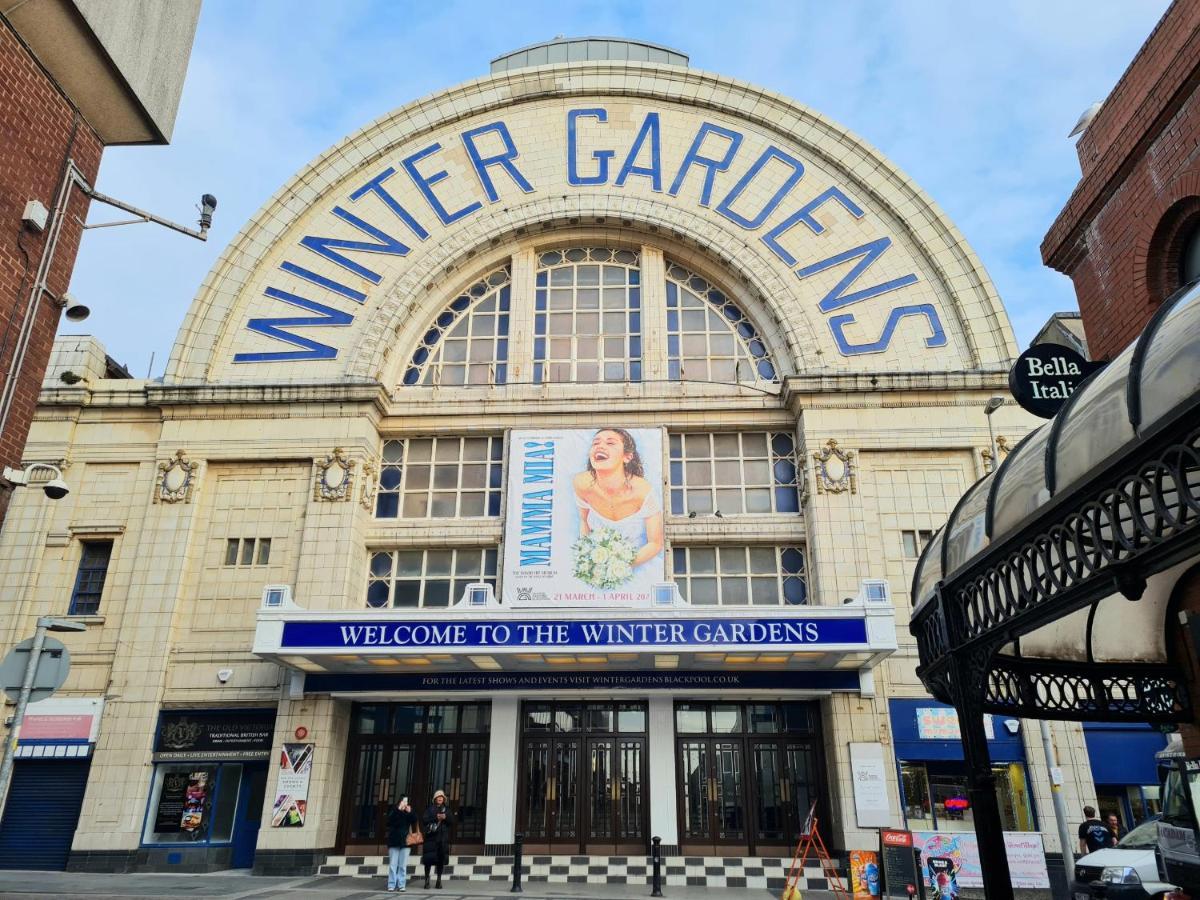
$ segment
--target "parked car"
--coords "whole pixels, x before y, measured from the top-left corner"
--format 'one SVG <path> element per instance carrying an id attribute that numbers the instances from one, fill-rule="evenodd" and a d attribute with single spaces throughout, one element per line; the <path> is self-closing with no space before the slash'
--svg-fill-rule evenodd
<path id="1" fill-rule="evenodd" d="M 1108 900 L 1161 900 L 1176 887 L 1161 880 L 1155 852 L 1158 845 L 1158 817 L 1137 826 L 1120 839 L 1117 846 L 1092 852 L 1078 859 L 1075 866 L 1074 879 L 1071 886 L 1073 900 L 1092 900 L 1099 897 Z"/>

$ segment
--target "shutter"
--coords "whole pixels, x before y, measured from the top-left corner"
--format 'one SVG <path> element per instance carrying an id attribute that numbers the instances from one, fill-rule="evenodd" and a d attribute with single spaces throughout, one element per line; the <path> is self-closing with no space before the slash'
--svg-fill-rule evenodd
<path id="1" fill-rule="evenodd" d="M 78 823 L 87 782 L 90 760 L 16 760 L 3 820 L 0 824 L 0 869 L 65 870 L 74 834 Z"/>

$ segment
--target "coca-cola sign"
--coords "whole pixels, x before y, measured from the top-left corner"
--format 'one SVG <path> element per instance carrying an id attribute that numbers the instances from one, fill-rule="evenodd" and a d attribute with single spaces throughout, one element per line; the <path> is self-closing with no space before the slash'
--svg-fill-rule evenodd
<path id="1" fill-rule="evenodd" d="M 1078 387 L 1094 372 L 1103 367 L 1105 363 L 1090 362 L 1072 348 L 1056 344 L 1045 343 L 1032 346 L 1018 357 L 1009 374 L 1010 389 L 1018 404 L 1024 409 L 1042 418 L 1053 418 Z"/>

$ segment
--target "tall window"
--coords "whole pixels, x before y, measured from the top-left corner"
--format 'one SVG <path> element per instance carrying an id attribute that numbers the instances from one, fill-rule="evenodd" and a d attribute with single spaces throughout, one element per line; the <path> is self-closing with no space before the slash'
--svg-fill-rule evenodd
<path id="1" fill-rule="evenodd" d="M 500 512 L 503 437 L 443 437 L 385 441 L 376 504 L 376 515 L 380 518 L 446 518 L 498 516 Z"/>
<path id="2" fill-rule="evenodd" d="M 901 530 L 903 556 L 907 558 L 918 558 L 933 537 L 933 530 L 916 529 L 914 530 Z"/>
<path id="3" fill-rule="evenodd" d="M 669 263 L 667 270 L 666 292 L 668 347 L 668 374 L 671 380 L 693 380 L 732 383 L 778 380 L 777 370 L 765 344 L 752 323 L 737 305 L 703 278 L 674 263 Z"/>
<path id="4" fill-rule="evenodd" d="M 669 441 L 671 496 L 671 512 L 675 515 L 710 514 L 733 515 L 747 513 L 794 513 L 799 511 L 799 490 L 794 438 L 787 432 L 749 432 L 745 433 L 703 433 L 671 434 Z"/>
<path id="5" fill-rule="evenodd" d="M 678 547 L 673 550 L 674 580 L 682 597 L 694 605 L 799 605 L 807 603 L 807 591 L 804 550 L 799 547 L 749 546 L 723 546 L 719 547 Z"/>
<path id="6" fill-rule="evenodd" d="M 403 379 L 405 385 L 437 385 L 448 386 L 505 384 L 507 380 L 509 321 L 511 296 L 509 267 L 505 266 L 490 273 L 453 300 L 432 323 L 413 354 Z"/>
<path id="7" fill-rule="evenodd" d="M 493 548 L 460 548 L 456 549 L 379 551 L 371 554 L 366 603 L 369 608 L 387 608 L 446 607 L 460 601 L 468 583 L 483 582 L 496 586 L 497 550 Z"/>
<path id="8" fill-rule="evenodd" d="M 113 543 L 110 539 L 105 541 L 82 541 L 82 553 L 69 608 L 69 615 L 94 615 L 98 613 L 111 555 Z"/>
<path id="9" fill-rule="evenodd" d="M 536 278 L 534 346 L 534 382 L 611 382 L 640 381 L 642 376 L 640 259 L 635 251 L 598 248 L 573 248 L 540 253 Z"/>

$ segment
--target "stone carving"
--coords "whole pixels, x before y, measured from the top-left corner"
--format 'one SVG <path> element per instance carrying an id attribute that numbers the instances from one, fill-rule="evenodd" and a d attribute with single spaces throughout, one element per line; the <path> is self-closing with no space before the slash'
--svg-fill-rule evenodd
<path id="1" fill-rule="evenodd" d="M 354 462 L 347 458 L 343 449 L 338 447 L 324 457 L 314 460 L 315 466 L 314 492 L 313 499 L 317 501 L 348 501 L 351 497 Z"/>
<path id="2" fill-rule="evenodd" d="M 1007 438 L 1000 434 L 996 439 L 997 448 L 1001 454 L 1006 455 L 1010 452 L 1012 448 Z"/>
<path id="3" fill-rule="evenodd" d="M 849 492 L 853 494 L 857 492 L 856 474 L 854 470 L 853 451 L 845 451 L 838 447 L 838 442 L 831 437 L 821 450 L 813 453 L 816 485 L 818 494 Z"/>
<path id="4" fill-rule="evenodd" d="M 360 482 L 359 501 L 363 508 L 370 512 L 374 510 L 374 501 L 377 488 L 376 467 L 373 462 L 366 462 L 363 466 Z"/>
<path id="5" fill-rule="evenodd" d="M 994 468 L 994 456 L 992 448 L 988 447 L 980 450 L 980 454 L 983 464 L 984 473 L 986 474 L 992 472 Z"/>
<path id="6" fill-rule="evenodd" d="M 158 475 L 153 501 L 167 503 L 190 502 L 200 462 L 189 460 L 186 451 L 181 449 L 176 451 L 174 458 L 169 461 L 157 463 Z"/>

